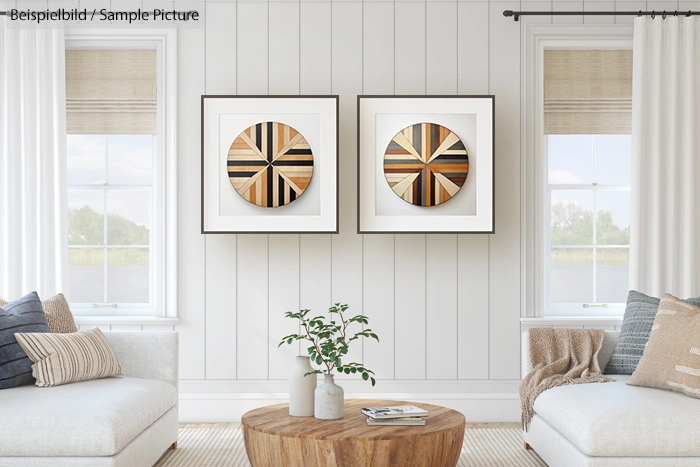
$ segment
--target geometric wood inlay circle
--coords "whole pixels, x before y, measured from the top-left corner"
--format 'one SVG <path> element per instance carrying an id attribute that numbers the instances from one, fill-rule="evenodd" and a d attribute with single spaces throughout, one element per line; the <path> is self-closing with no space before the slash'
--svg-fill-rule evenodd
<path id="1" fill-rule="evenodd" d="M 275 122 L 262 122 L 251 126 L 238 135 L 229 148 L 227 160 L 227 167 L 229 179 L 235 190 L 245 199 L 251 203 L 263 207 L 277 207 L 286 205 L 297 199 L 307 188 L 313 175 L 314 164 L 312 152 L 306 139 L 294 128 L 286 124 Z"/>
<path id="2" fill-rule="evenodd" d="M 445 202 L 454 197 L 466 181 L 469 169 L 469 161 L 467 151 L 463 143 L 455 133 L 443 126 L 432 123 L 418 123 L 405 128 L 393 137 L 386 150 L 384 157 L 384 173 L 387 181 L 394 192 L 403 200 L 417 206 L 434 206 Z"/>

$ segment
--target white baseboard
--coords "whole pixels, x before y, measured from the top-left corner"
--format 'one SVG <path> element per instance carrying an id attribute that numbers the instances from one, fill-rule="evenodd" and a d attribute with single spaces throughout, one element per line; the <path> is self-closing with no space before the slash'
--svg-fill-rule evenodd
<path id="1" fill-rule="evenodd" d="M 468 422 L 520 422 L 520 407 L 518 394 L 514 393 L 491 394 L 435 393 L 406 394 L 398 393 L 376 393 L 346 393 L 346 399 L 379 399 L 413 401 L 449 407 L 463 413 Z M 226 393 L 186 393 L 180 395 L 179 413 L 181 422 L 238 422 L 245 412 L 263 406 L 288 402 L 288 393 L 248 393 L 244 394 Z"/>

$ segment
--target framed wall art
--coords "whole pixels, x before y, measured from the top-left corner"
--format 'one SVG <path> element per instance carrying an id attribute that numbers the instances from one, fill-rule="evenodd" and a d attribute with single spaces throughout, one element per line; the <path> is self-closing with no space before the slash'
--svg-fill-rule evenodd
<path id="1" fill-rule="evenodd" d="M 231 96 L 203 95 L 202 103 L 202 233 L 338 233 L 338 96 Z"/>
<path id="2" fill-rule="evenodd" d="M 495 158 L 494 154 L 495 96 L 358 96 L 358 233 L 494 233 Z"/>

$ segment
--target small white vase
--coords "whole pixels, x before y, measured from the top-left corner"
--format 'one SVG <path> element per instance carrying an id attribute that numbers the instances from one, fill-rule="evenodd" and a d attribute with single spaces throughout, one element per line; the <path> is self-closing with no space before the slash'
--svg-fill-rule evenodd
<path id="1" fill-rule="evenodd" d="M 316 375 L 303 376 L 313 370 L 310 363 L 310 357 L 306 356 L 297 356 L 295 365 L 292 369 L 290 376 L 289 416 L 308 417 L 314 416 L 314 394 L 317 384 L 317 379 Z"/>
<path id="2" fill-rule="evenodd" d="M 315 393 L 315 407 L 314 414 L 315 418 L 325 420 L 332 420 L 344 418 L 344 390 L 339 386 L 334 383 L 334 376 L 326 374 L 324 377 L 324 383 L 316 388 Z"/>

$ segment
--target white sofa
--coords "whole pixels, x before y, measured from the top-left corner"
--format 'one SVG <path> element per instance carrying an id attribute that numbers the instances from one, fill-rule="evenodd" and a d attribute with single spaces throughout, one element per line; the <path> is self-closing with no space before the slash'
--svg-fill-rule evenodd
<path id="1" fill-rule="evenodd" d="M 547 390 L 536 399 L 533 418 L 528 431 L 523 434 L 524 440 L 550 467 L 681 467 L 700 466 L 700 400 L 677 393 L 658 389 L 628 386 L 629 375 L 610 375 L 616 382 L 564 386 Z M 620 332 L 606 332 L 599 360 L 602 369 L 606 366 Z M 522 341 L 522 370 L 525 375 L 531 370 L 529 355 L 529 336 L 525 331 Z"/>
<path id="2" fill-rule="evenodd" d="M 104 332 L 115 351 L 125 375 L 121 377 L 108 378 L 47 388 L 29 386 L 0 390 L 0 467 L 151 467 L 178 439 L 178 335 L 174 332 Z"/>

